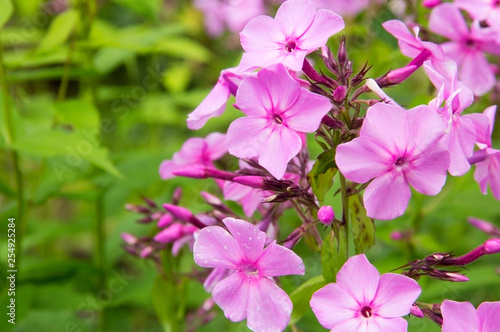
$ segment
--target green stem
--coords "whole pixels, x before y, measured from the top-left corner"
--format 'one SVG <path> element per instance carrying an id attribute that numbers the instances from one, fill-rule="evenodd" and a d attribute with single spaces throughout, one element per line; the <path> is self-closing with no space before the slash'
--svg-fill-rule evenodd
<path id="1" fill-rule="evenodd" d="M 339 177 L 341 190 L 342 208 L 342 225 L 345 233 L 346 247 L 346 258 L 350 257 L 349 256 L 348 252 L 349 234 L 348 230 L 349 226 L 349 208 L 347 192 L 347 187 L 346 180 L 342 173 L 339 172 Z"/>
<path id="2" fill-rule="evenodd" d="M 96 212 L 95 245 L 94 256 L 95 254 L 95 261 L 96 267 L 99 272 L 98 290 L 105 289 L 106 285 L 106 263 L 104 245 L 105 247 L 104 212 L 104 197 L 103 193 L 100 193 L 96 201 Z M 106 312 L 104 307 L 99 313 L 99 331 L 103 332 L 106 331 Z"/>
<path id="3" fill-rule="evenodd" d="M 24 224 L 24 208 L 25 204 L 24 200 L 23 177 L 20 167 L 18 152 L 11 148 L 11 156 L 15 173 L 16 190 L 17 194 L 17 199 L 16 232 L 16 266 L 20 266 L 22 255 L 22 243 L 25 225 Z M 12 109 L 9 101 L 10 91 L 6 76 L 6 72 L 3 59 L 3 46 L 0 34 L 0 83 L 2 87 L 3 103 L 5 116 L 6 132 L 7 132 L 6 139 L 7 146 L 11 146 L 16 140 L 13 122 Z"/>

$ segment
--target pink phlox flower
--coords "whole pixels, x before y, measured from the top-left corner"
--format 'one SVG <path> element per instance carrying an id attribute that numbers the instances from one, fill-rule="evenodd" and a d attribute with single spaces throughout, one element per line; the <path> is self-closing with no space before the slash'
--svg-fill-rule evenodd
<path id="1" fill-rule="evenodd" d="M 369 108 L 360 131 L 360 136 L 350 142 L 338 145 L 336 152 L 336 162 L 339 169 L 346 178 L 357 183 L 365 183 L 373 179 L 364 191 L 364 203 L 369 217 L 379 219 L 393 219 L 403 214 L 411 196 L 410 185 L 419 192 L 426 195 L 435 195 L 440 192 L 445 183 L 447 170 L 450 162 L 450 158 L 448 150 L 438 143 L 445 133 L 445 127 L 439 115 L 425 106 L 420 106 L 407 111 L 400 107 L 381 103 L 377 103 Z"/>
<path id="2" fill-rule="evenodd" d="M 254 0 L 250 1 L 242 0 L 195 0 L 193 4 L 197 8 L 203 12 L 205 26 L 209 35 L 215 37 L 222 34 L 225 26 L 232 32 L 239 33 L 248 22 L 250 20 L 255 17 L 265 13 L 264 5 L 262 0 Z"/>
<path id="3" fill-rule="evenodd" d="M 246 116 L 235 120 L 230 125 L 227 132 L 227 138 L 229 153 L 239 158 L 258 158 L 259 164 L 270 172 L 275 178 L 280 179 L 284 176 L 288 163 L 302 148 L 301 132 L 315 132 L 318 128 L 324 115 L 331 110 L 331 104 L 328 98 L 313 93 L 301 87 L 299 83 L 290 76 L 286 68 L 282 64 L 278 64 L 259 71 L 256 78 L 248 77 L 241 83 L 236 96 L 236 103 L 238 107 Z"/>
<path id="4" fill-rule="evenodd" d="M 368 7 L 370 3 L 370 0 L 339 0 L 335 1 L 329 0 L 314 0 L 315 5 L 319 9 L 325 9 L 330 10 L 343 16 L 354 16 Z"/>
<path id="5" fill-rule="evenodd" d="M 411 307 L 422 291 L 416 280 L 398 274 L 388 273 L 381 275 L 377 270 L 366 258 L 363 253 L 349 258 L 337 274 L 336 283 L 330 283 L 313 294 L 310 303 L 312 309 L 321 325 L 333 332 L 407 331 L 407 321 L 402 316 L 409 314 Z"/>
<path id="6" fill-rule="evenodd" d="M 440 90 L 438 96 L 432 101 L 429 104 L 430 109 L 436 111 L 441 117 L 445 126 L 445 134 L 441 140 L 440 143 L 448 149 L 451 158 L 448 170 L 451 175 L 456 176 L 460 176 L 466 173 L 470 168 L 470 164 L 467 159 L 472 156 L 476 139 L 476 126 L 472 118 L 475 115 L 461 115 L 462 111 L 473 103 L 473 96 L 467 88 L 463 90 L 459 89 L 451 93 L 442 108 L 441 105 L 443 103 L 445 86 L 443 85 Z M 461 95 L 464 90 L 465 95 Z"/>
<path id="7" fill-rule="evenodd" d="M 457 6 L 466 11 L 470 14 L 472 18 L 481 21 L 486 21 L 490 25 L 497 29 L 500 33 L 500 1 L 496 0 L 455 0 L 454 2 Z"/>
<path id="8" fill-rule="evenodd" d="M 497 42 L 497 34 L 490 28 L 482 28 L 479 21 L 475 20 L 469 30 L 466 22 L 459 9 L 456 5 L 449 3 L 445 3 L 434 8 L 430 16 L 429 23 L 430 30 L 451 40 L 442 44 L 441 45 L 446 55 L 453 59 L 459 67 L 459 79 L 472 90 L 475 95 L 482 95 L 488 92 L 494 86 L 496 81 L 493 70 L 484 54 L 485 52 L 500 55 L 500 43 Z"/>
<path id="9" fill-rule="evenodd" d="M 498 332 L 500 325 L 500 302 L 482 302 L 476 310 L 472 304 L 468 302 L 459 302 L 448 300 L 444 300 L 441 306 L 441 312 L 443 317 L 442 332 Z"/>
<path id="10" fill-rule="evenodd" d="M 403 22 L 398 20 L 390 20 L 383 23 L 382 26 L 397 39 L 402 54 L 413 59 L 412 64 L 419 66 L 422 65 L 424 61 L 429 60 L 433 62 L 437 62 L 445 60 L 444 52 L 440 46 L 432 42 L 422 41 L 419 37 L 419 29 L 416 25 L 413 29 L 414 34 L 411 33 Z"/>
<path id="11" fill-rule="evenodd" d="M 313 2 L 309 0 L 288 0 L 281 5 L 274 19 L 263 15 L 252 19 L 244 28 L 240 35 L 241 45 L 245 51 L 243 55 L 239 66 L 244 70 L 256 68 L 263 68 L 278 63 L 282 63 L 288 68 L 295 71 L 301 70 L 305 56 L 326 44 L 328 38 L 344 28 L 344 23 L 342 17 L 330 11 L 322 9 L 317 11 Z"/>
<path id="12" fill-rule="evenodd" d="M 172 160 L 166 160 L 161 163 L 159 170 L 160 176 L 164 179 L 174 178 L 173 172 L 186 167 L 199 166 L 214 166 L 212 161 L 217 160 L 227 153 L 226 135 L 221 133 L 211 133 L 205 138 L 196 137 L 187 139 L 184 143 L 180 151 L 174 153 Z"/>
<path id="13" fill-rule="evenodd" d="M 249 72 L 245 73 L 240 72 L 238 67 L 228 69 L 222 70 L 218 80 L 216 84 L 210 92 L 201 103 L 197 106 L 195 110 L 188 115 L 187 124 L 189 129 L 196 130 L 202 128 L 209 119 L 213 117 L 220 116 L 224 111 L 230 95 L 235 95 L 240 83 L 244 77 L 255 75 Z"/>
<path id="14" fill-rule="evenodd" d="M 473 156 L 469 159 L 475 160 L 476 169 L 474 173 L 474 178 L 476 182 L 478 182 L 480 189 L 483 194 L 487 194 L 488 184 L 495 199 L 500 200 L 500 150 L 492 148 L 491 135 L 494 127 L 496 110 L 496 105 L 487 108 L 483 113 L 483 117 L 479 114 L 472 114 L 473 118 L 472 118 L 476 125 L 477 133 L 477 145 L 481 150 L 474 152 Z M 484 122 L 484 117 L 488 119 Z"/>
<path id="15" fill-rule="evenodd" d="M 234 272 L 216 284 L 212 292 L 213 299 L 221 308 L 228 319 L 235 322 L 247 319 L 247 326 L 254 331 L 281 331 L 285 329 L 290 319 L 292 308 L 292 302 L 286 293 L 273 282 L 272 277 L 295 274 L 304 274 L 305 270 L 301 258 L 292 251 L 273 242 L 264 249 L 266 235 L 255 226 L 244 220 L 229 218 L 225 218 L 223 221 L 229 232 L 221 227 L 215 226 L 206 227 L 200 231 L 194 246 L 194 260 L 200 267 L 226 269 Z"/>
<path id="16" fill-rule="evenodd" d="M 433 62 L 431 61 L 425 61 L 423 66 L 425 71 L 433 85 L 435 86 L 438 91 L 443 87 L 443 96 L 444 100 L 448 99 L 454 92 L 460 89 L 461 91 L 459 95 L 460 103 L 464 105 L 471 103 L 474 97 L 472 91 L 462 82 L 458 80 L 458 69 L 456 64 L 451 58 L 446 58 L 445 60 Z"/>

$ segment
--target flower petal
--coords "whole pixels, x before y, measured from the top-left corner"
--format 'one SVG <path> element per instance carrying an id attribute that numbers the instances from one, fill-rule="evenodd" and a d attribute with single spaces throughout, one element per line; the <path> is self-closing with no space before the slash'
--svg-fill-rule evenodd
<path id="1" fill-rule="evenodd" d="M 227 144 L 226 135 L 221 133 L 215 133 L 210 134 L 206 136 L 205 141 L 207 145 L 207 149 L 205 152 L 211 160 L 216 160 L 223 156 L 223 155 L 227 153 Z"/>
<path id="2" fill-rule="evenodd" d="M 412 305 L 421 293 L 421 288 L 415 280 L 401 275 L 390 273 L 388 273 L 381 276 L 377 292 L 373 303 L 375 315 L 389 318 L 400 317 L 408 314 Z"/>
<path id="3" fill-rule="evenodd" d="M 356 301 L 362 306 L 371 303 L 375 297 L 380 278 L 380 274 L 376 268 L 368 261 L 364 254 L 354 256 L 350 257 L 337 274 L 337 284 L 343 287 L 350 292 Z"/>
<path id="4" fill-rule="evenodd" d="M 364 203 L 369 217 L 377 219 L 386 220 L 393 219 L 402 215 L 405 211 L 411 196 L 410 188 L 403 173 L 396 170 L 393 170 L 375 178 L 367 187 L 364 194 Z"/>
<path id="5" fill-rule="evenodd" d="M 275 16 L 275 20 L 282 28 L 287 38 L 296 38 L 304 34 L 313 21 L 316 10 L 315 4 L 311 1 L 291 0 L 283 3 L 279 8 Z"/>
<path id="6" fill-rule="evenodd" d="M 481 323 L 481 327 L 480 332 L 498 332 L 500 325 L 500 302 L 482 302 L 477 309 L 477 314 L 479 318 Z"/>
<path id="7" fill-rule="evenodd" d="M 294 105 L 284 113 L 284 122 L 291 128 L 297 131 L 310 133 L 316 131 L 321 123 L 321 119 L 331 110 L 332 105 L 328 98 L 315 94 L 303 88 L 296 93 L 299 97 Z"/>
<path id="8" fill-rule="evenodd" d="M 245 220 L 232 218 L 224 218 L 223 222 L 231 233 L 240 249 L 241 254 L 240 259 L 242 261 L 252 263 L 256 261 L 262 253 L 266 239 L 266 234 L 260 230 L 254 225 Z"/>
<path id="9" fill-rule="evenodd" d="M 250 302 L 249 296 L 250 288 L 254 287 L 245 274 L 241 272 L 236 272 L 216 284 L 212 292 L 212 296 L 215 303 L 217 303 L 224 313 L 225 317 L 234 322 L 243 321 L 247 316 L 248 303 Z"/>
<path id="10" fill-rule="evenodd" d="M 227 134 L 228 149 L 229 153 L 239 158 L 252 158 L 258 156 L 262 147 L 267 141 L 272 128 L 267 126 L 267 119 L 258 117 L 244 117 L 237 119 L 231 123 L 228 129 Z"/>
<path id="11" fill-rule="evenodd" d="M 409 184 L 419 192 L 426 195 L 435 195 L 441 191 L 446 181 L 448 166 L 450 162 L 450 155 L 447 149 L 439 145 L 428 152 L 429 153 L 422 154 L 412 161 L 410 167 L 404 173 Z"/>
<path id="12" fill-rule="evenodd" d="M 449 300 L 444 300 L 441 306 L 441 310 L 443 318 L 443 322 L 442 329 L 443 332 L 463 332 L 480 331 L 480 321 L 476 310 L 472 304 L 468 302 L 457 302 Z"/>
<path id="13" fill-rule="evenodd" d="M 342 321 L 355 318 L 357 316 L 359 309 L 359 304 L 349 291 L 340 285 L 335 283 L 330 283 L 317 291 L 313 294 L 310 303 L 311 308 L 322 326 L 328 329 L 332 329 L 333 328 Z"/>
<path id="14" fill-rule="evenodd" d="M 433 32 L 446 37 L 452 40 L 460 40 L 464 37 L 467 37 L 469 33 L 468 27 L 462 14 L 457 6 L 453 4 L 442 4 L 432 10 L 429 20 L 429 29 Z"/>
<path id="15" fill-rule="evenodd" d="M 357 318 L 356 318 L 345 320 L 341 322 L 331 329 L 331 332 L 371 332 L 368 320 L 358 316 Z"/>
<path id="16" fill-rule="evenodd" d="M 477 50 L 478 51 L 471 51 L 464 56 L 460 70 L 459 79 L 468 87 L 472 90 L 475 95 L 480 96 L 486 93 L 492 89 L 496 81 L 492 69 L 485 56 L 481 51 Z"/>
<path id="17" fill-rule="evenodd" d="M 299 97 L 301 90 L 300 83 L 292 78 L 284 65 L 280 63 L 259 71 L 258 78 L 266 88 L 272 99 L 271 104 L 266 110 L 279 114 L 287 110 L 294 105 Z M 255 103 L 255 99 L 250 102 Z"/>
<path id="18" fill-rule="evenodd" d="M 345 26 L 344 22 L 341 16 L 329 10 L 318 10 L 314 16 L 314 19 L 312 23 L 300 38 L 300 42 L 298 46 L 302 49 L 311 51 L 325 45 L 330 37 L 342 30 Z"/>
<path id="19" fill-rule="evenodd" d="M 259 157 L 259 164 L 268 170 L 272 175 L 278 179 L 281 179 L 284 175 L 289 161 L 298 154 L 302 146 L 302 142 L 299 135 L 294 131 L 282 125 L 278 125 L 270 135 L 264 146 L 263 145 Z"/>
<path id="20" fill-rule="evenodd" d="M 187 124 L 189 129 L 196 130 L 202 128 L 208 120 L 213 117 L 220 116 L 224 112 L 230 93 L 228 86 L 220 79 L 219 80 L 214 87 L 201 103 L 197 106 L 195 110 L 188 115 Z"/>
<path id="21" fill-rule="evenodd" d="M 236 241 L 224 228 L 217 226 L 210 226 L 202 229 L 199 233 L 194 245 L 193 253 L 195 262 L 202 267 L 219 268 L 236 269 L 241 260 L 242 254 Z"/>
<path id="22" fill-rule="evenodd" d="M 350 142 L 341 144 L 337 147 L 335 160 L 339 169 L 345 177 L 352 181 L 359 183 L 364 183 L 375 177 L 385 173 L 392 168 L 393 158 L 389 151 L 388 151 L 376 141 L 370 138 L 364 137 L 358 137 Z"/>
<path id="23" fill-rule="evenodd" d="M 445 128 L 443 122 L 439 115 L 424 105 L 425 106 L 418 106 L 410 110 L 406 111 L 407 122 L 410 124 L 408 129 L 409 131 L 409 135 L 407 145 L 407 150 L 409 150 L 414 157 L 426 151 L 442 138 L 445 133 Z"/>
<path id="24" fill-rule="evenodd" d="M 268 111 L 273 108 L 273 96 L 271 96 L 265 84 L 262 80 L 252 77 L 247 77 L 242 81 L 236 94 L 236 103 L 239 109 L 248 116 L 265 117 Z"/>
<path id="25" fill-rule="evenodd" d="M 297 274 L 302 275 L 305 273 L 305 268 L 301 258 L 291 250 L 279 245 L 274 241 L 263 251 L 257 262 L 259 275 L 267 277 L 283 276 L 284 275 L 293 275 Z"/>
<path id="26" fill-rule="evenodd" d="M 368 332 L 398 332 L 407 331 L 408 323 L 405 319 L 400 317 L 394 318 L 390 318 L 374 316 L 369 319 Z"/>
<path id="27" fill-rule="evenodd" d="M 368 109 L 360 133 L 360 137 L 369 137 L 383 146 L 392 154 L 401 156 L 406 149 L 409 138 L 409 127 L 405 110 L 398 106 L 381 103 L 377 103 Z"/>
<path id="28" fill-rule="evenodd" d="M 249 288 L 249 293 L 247 309 L 248 314 L 247 319 L 247 324 L 250 329 L 254 331 L 283 331 L 286 327 L 290 319 L 293 306 L 291 301 L 287 294 L 272 281 L 266 278 L 255 278 L 252 282 Z"/>
<path id="29" fill-rule="evenodd" d="M 269 50 L 274 50 L 281 49 L 282 45 L 285 41 L 286 37 L 279 23 L 269 16 L 262 15 L 255 18 L 248 22 L 240 34 L 240 41 L 243 48 L 246 52 L 265 52 Z"/>

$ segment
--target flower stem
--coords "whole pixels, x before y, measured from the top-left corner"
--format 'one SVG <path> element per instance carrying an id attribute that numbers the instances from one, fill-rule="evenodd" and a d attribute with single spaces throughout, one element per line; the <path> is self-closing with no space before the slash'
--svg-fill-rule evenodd
<path id="1" fill-rule="evenodd" d="M 344 227 L 345 236 L 346 244 L 346 258 L 349 258 L 348 249 L 349 238 L 348 236 L 349 232 L 348 231 L 349 208 L 347 192 L 347 187 L 346 180 L 342 173 L 339 172 L 339 177 L 341 190 L 342 208 L 342 224 Z"/>
<path id="2" fill-rule="evenodd" d="M 20 168 L 19 157 L 17 151 L 11 148 L 11 157 L 15 174 L 17 209 L 16 222 L 17 226 L 16 251 L 17 266 L 20 266 L 22 259 L 22 242 L 25 225 L 24 224 L 24 208 L 25 206 L 23 184 L 23 175 Z M 7 146 L 11 146 L 16 140 L 14 129 L 11 104 L 9 103 L 10 91 L 6 76 L 6 72 L 3 59 L 3 46 L 0 34 L 0 83 L 2 87 L 2 95 L 5 118 L 6 134 L 6 140 Z"/>

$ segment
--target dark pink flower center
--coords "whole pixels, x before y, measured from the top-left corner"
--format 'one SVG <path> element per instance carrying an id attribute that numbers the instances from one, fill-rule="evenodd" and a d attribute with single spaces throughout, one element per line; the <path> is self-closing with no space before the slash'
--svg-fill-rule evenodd
<path id="1" fill-rule="evenodd" d="M 274 121 L 278 124 L 282 124 L 283 122 L 283 121 L 282 117 L 278 114 L 274 114 Z"/>
<path id="2" fill-rule="evenodd" d="M 373 309 L 371 307 L 365 306 L 360 310 L 361 315 L 366 318 L 368 318 L 372 316 L 373 314 Z"/>
<path id="3" fill-rule="evenodd" d="M 402 157 L 397 158 L 394 164 L 397 168 L 403 168 L 407 166 L 408 165 L 408 161 L 406 157 L 404 156 Z"/>
<path id="4" fill-rule="evenodd" d="M 240 271 L 241 271 L 248 275 L 258 275 L 258 270 L 256 266 L 252 264 L 247 264 L 240 267 Z"/>
<path id="5" fill-rule="evenodd" d="M 493 7 L 498 7 L 496 8 L 500 7 L 500 0 L 494 0 L 492 4 L 493 4 Z"/>
<path id="6" fill-rule="evenodd" d="M 470 48 L 474 47 L 475 45 L 475 41 L 473 39 L 469 38 L 465 41 L 465 44 Z"/>
<path id="7" fill-rule="evenodd" d="M 285 50 L 288 52 L 293 52 L 295 49 L 297 45 L 296 44 L 295 40 L 290 40 L 286 42 L 285 46 Z"/>

